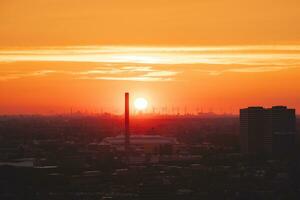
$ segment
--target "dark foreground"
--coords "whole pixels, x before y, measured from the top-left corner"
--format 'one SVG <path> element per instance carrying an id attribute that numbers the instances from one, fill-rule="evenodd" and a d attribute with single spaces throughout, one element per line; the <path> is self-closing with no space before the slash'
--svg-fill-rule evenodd
<path id="1" fill-rule="evenodd" d="M 55 199 L 134 199 L 138 200 L 147 199 L 240 199 L 300 199 L 300 170 L 299 157 L 296 153 L 279 158 L 262 156 L 248 157 L 239 154 L 238 135 L 238 118 L 221 118 L 201 119 L 197 118 L 167 119 L 141 119 L 134 121 L 133 131 L 151 134 L 152 133 L 177 137 L 181 144 L 180 150 L 175 157 L 182 158 L 174 161 L 162 159 L 172 155 L 155 155 L 160 158 L 154 163 L 144 163 L 126 164 L 123 153 L 104 147 L 95 145 L 108 135 L 116 135 L 122 132 L 122 119 L 109 117 L 16 117 L 2 117 L 0 123 L 0 199 Z"/>

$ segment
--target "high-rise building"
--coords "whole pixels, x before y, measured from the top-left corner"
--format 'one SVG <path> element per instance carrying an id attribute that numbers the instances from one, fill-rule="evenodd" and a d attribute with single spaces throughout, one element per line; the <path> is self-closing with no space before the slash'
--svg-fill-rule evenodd
<path id="1" fill-rule="evenodd" d="M 240 135 L 241 149 L 242 153 L 245 153 L 254 154 L 263 152 L 263 146 L 265 127 L 265 109 L 262 107 L 248 107 L 248 108 L 240 110 Z"/>
<path id="2" fill-rule="evenodd" d="M 295 109 L 288 109 L 287 107 L 283 106 L 275 106 L 270 109 L 268 109 L 267 117 L 268 121 L 268 129 L 267 131 L 268 135 L 266 135 L 266 139 L 271 138 L 271 142 L 267 143 L 268 140 L 265 141 L 266 145 L 266 150 L 268 153 L 279 154 L 286 154 L 290 152 L 294 149 L 295 145 L 296 127 L 296 118 Z"/>
<path id="3" fill-rule="evenodd" d="M 283 155 L 288 153 L 292 151 L 294 147 L 296 128 L 296 124 L 295 109 L 290 109 L 284 106 L 273 106 L 272 108 L 254 107 L 250 107 L 240 110 L 240 133 L 241 149 L 242 153 L 247 154 L 255 154 L 266 153 L 270 154 Z"/>

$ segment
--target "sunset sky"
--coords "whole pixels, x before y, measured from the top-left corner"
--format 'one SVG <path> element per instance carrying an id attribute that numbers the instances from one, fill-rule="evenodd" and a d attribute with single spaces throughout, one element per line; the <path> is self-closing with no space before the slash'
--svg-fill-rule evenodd
<path id="1" fill-rule="evenodd" d="M 238 113 L 239 108 L 254 105 L 270 106 L 282 104 L 300 109 L 300 0 L 249 0 L 245 1 L 231 0 L 150 0 L 0 0 L 0 114 L 48 114 L 69 112 L 71 108 L 75 110 L 86 110 L 93 112 L 105 111 L 116 113 L 123 113 L 123 96 L 125 91 L 129 91 L 133 98 L 143 97 L 149 100 L 149 112 L 154 107 L 158 109 L 167 106 L 171 112 L 172 108 L 179 108 L 183 112 L 185 106 L 189 112 L 206 111 Z"/>

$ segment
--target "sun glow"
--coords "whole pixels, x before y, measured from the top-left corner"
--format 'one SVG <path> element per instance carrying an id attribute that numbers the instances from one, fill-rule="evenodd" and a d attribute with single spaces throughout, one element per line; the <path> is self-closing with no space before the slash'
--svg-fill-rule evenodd
<path id="1" fill-rule="evenodd" d="M 134 101 L 134 105 L 137 110 L 142 111 L 146 109 L 148 105 L 148 101 L 144 98 L 138 98 Z"/>

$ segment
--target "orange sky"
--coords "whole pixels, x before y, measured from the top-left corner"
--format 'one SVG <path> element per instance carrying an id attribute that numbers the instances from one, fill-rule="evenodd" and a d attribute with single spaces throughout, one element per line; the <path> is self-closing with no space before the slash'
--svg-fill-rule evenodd
<path id="1" fill-rule="evenodd" d="M 277 104 L 283 104 L 300 109 L 300 2 L 296 0 L 259 1 L 215 0 L 175 0 L 171 1 L 163 0 L 144 1 L 140 0 L 84 0 L 1 0 L 0 7 L 0 114 L 33 113 L 45 113 L 68 112 L 70 108 L 93 111 L 105 110 L 111 112 L 121 113 L 123 108 L 123 93 L 128 90 L 134 97 L 143 96 L 149 100 L 150 110 L 154 107 L 159 108 L 167 106 L 171 110 L 180 106 L 182 113 L 186 106 L 189 112 L 194 112 L 197 108 L 207 111 L 212 110 L 216 112 L 238 112 L 238 108 L 253 105 L 271 106 Z"/>

